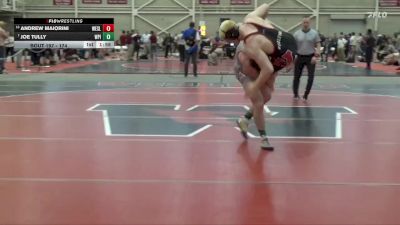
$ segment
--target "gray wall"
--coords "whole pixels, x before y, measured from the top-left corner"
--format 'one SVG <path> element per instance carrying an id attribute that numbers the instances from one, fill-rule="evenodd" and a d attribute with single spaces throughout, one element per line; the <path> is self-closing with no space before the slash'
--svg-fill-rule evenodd
<path id="1" fill-rule="evenodd" d="M 121 30 L 135 28 L 142 32 L 146 32 L 151 30 L 158 31 L 160 30 L 145 21 L 147 20 L 162 28 L 167 27 L 185 16 L 191 13 L 172 0 L 155 0 L 150 4 L 138 11 L 139 15 L 132 17 L 133 13 L 132 8 L 138 8 L 150 0 L 135 0 L 135 5 L 132 7 L 132 0 L 128 0 L 128 5 L 108 5 L 107 0 L 103 0 L 103 4 L 82 4 L 82 0 L 77 0 L 78 3 L 77 12 L 75 6 L 53 6 L 53 0 L 25 0 L 25 17 L 74 17 L 76 13 L 80 17 L 110 17 L 115 18 L 116 35 L 119 35 Z M 330 35 L 334 33 L 345 32 L 363 32 L 369 28 L 373 29 L 375 24 L 375 20 L 371 18 L 367 18 L 367 12 L 371 12 L 375 10 L 375 0 L 320 0 L 319 11 L 319 29 L 322 33 Z M 249 12 L 254 9 L 254 5 L 244 6 L 234 6 L 230 5 L 230 0 L 220 0 L 220 5 L 199 5 L 198 0 L 194 0 L 196 11 L 195 16 L 197 22 L 201 20 L 206 21 L 208 34 L 214 35 L 218 28 L 221 17 L 233 19 L 239 21 Z M 305 16 L 314 15 L 312 11 L 295 0 L 278 0 L 272 7 L 270 17 L 271 21 L 285 29 L 292 28 L 292 32 L 299 28 L 294 26 Z M 391 34 L 400 30 L 400 8 L 394 9 L 387 9 L 381 8 L 381 12 L 388 11 L 388 18 L 378 20 L 378 32 L 382 33 Z M 167 31 L 174 34 L 186 28 L 193 17 L 190 16 Z M 313 10 L 317 10 L 317 0 L 300 0 L 304 3 L 311 7 Z M 192 0 L 177 0 L 188 8 L 192 8 Z M 258 0 L 258 4 L 273 2 L 272 0 Z M 316 26 L 316 18 L 311 19 L 315 28 Z"/>

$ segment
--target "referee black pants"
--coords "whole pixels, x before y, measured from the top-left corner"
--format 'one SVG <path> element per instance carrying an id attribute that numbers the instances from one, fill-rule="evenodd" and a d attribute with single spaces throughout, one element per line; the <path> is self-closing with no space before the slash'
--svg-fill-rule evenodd
<path id="1" fill-rule="evenodd" d="M 314 54 L 310 55 L 298 55 L 298 56 L 295 62 L 294 78 L 293 83 L 293 91 L 294 97 L 298 97 L 299 95 L 298 91 L 300 82 L 300 79 L 302 75 L 302 71 L 306 65 L 308 72 L 308 79 L 306 89 L 304 95 L 305 98 L 308 98 L 308 96 L 311 90 L 313 84 L 315 71 L 315 64 L 312 64 L 311 61 Z"/>

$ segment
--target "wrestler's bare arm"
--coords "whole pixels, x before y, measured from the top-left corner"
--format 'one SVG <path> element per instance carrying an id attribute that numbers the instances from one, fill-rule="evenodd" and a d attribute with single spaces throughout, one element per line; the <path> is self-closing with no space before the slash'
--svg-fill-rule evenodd
<path id="1" fill-rule="evenodd" d="M 315 52 L 317 56 L 320 56 L 321 47 L 321 43 L 319 42 L 317 42 L 316 45 L 316 51 Z"/>
<path id="2" fill-rule="evenodd" d="M 8 38 L 8 36 L 6 32 L 0 28 L 0 37 L 1 35 L 4 39 Z"/>
<path id="3" fill-rule="evenodd" d="M 268 15 L 269 8 L 269 4 L 265 3 L 261 5 L 252 12 L 247 15 L 246 18 L 251 17 L 258 17 L 263 19 L 267 19 L 266 18 Z"/>
<path id="4" fill-rule="evenodd" d="M 241 71 L 242 69 L 242 66 L 239 59 L 239 54 L 242 52 L 243 48 L 243 42 L 240 42 L 236 48 L 234 63 L 234 71 L 237 76 Z"/>
<path id="5" fill-rule="evenodd" d="M 243 41 L 242 40 L 238 46 L 237 45 L 235 56 L 234 72 L 237 75 L 243 74 L 248 77 L 252 80 L 254 80 L 258 77 L 259 73 L 259 72 L 256 68 L 255 69 L 251 63 L 250 58 L 245 54 Z"/>
<path id="6" fill-rule="evenodd" d="M 255 10 L 247 15 L 244 19 L 243 22 L 245 24 L 258 24 L 258 25 L 263 27 L 274 28 L 270 21 L 267 18 L 269 10 L 269 5 L 265 3 L 264 3 Z"/>

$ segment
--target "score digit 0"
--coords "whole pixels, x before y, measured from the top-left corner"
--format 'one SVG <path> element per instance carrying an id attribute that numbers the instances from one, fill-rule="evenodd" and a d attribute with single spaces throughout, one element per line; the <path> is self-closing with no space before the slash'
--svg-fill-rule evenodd
<path id="1" fill-rule="evenodd" d="M 114 33 L 112 32 L 108 32 L 110 33 L 103 32 L 102 39 L 104 41 L 114 41 Z"/>
<path id="2" fill-rule="evenodd" d="M 103 32 L 114 32 L 114 24 L 103 24 Z"/>

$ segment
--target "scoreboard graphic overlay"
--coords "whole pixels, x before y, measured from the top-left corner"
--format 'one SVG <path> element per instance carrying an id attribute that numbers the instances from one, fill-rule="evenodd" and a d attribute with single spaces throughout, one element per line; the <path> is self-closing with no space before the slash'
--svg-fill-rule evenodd
<path id="1" fill-rule="evenodd" d="M 15 18 L 14 23 L 14 28 L 15 48 L 19 49 L 30 48 L 43 49 L 73 48 L 77 49 L 94 48 L 114 48 L 114 18 L 105 18 L 101 19 L 97 18 Z"/>

